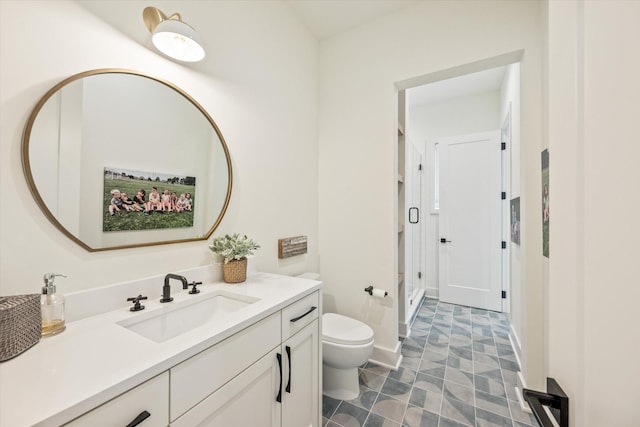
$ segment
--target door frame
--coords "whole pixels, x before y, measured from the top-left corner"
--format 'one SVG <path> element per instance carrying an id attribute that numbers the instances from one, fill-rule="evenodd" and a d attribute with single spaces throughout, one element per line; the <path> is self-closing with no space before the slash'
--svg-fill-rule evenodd
<path id="1" fill-rule="evenodd" d="M 429 73 L 408 78 L 394 82 L 394 88 L 397 94 L 397 100 L 404 100 L 405 90 L 458 77 L 502 66 L 508 66 L 512 64 L 521 63 L 524 50 L 521 49 L 482 59 L 474 62 L 461 64 Z M 429 215 L 438 217 L 438 212 L 431 209 L 432 197 L 432 176 L 425 176 L 426 183 L 424 203 L 429 204 Z M 431 149 L 433 142 L 438 141 L 435 137 L 426 139 L 425 159 L 430 175 L 433 161 Z M 439 299 L 439 287 L 437 274 L 435 280 L 435 287 L 431 287 L 428 279 L 425 283 L 425 296 Z M 511 291 L 510 276 L 507 275 L 504 285 L 507 292 L 507 300 L 503 299 L 503 312 L 510 313 Z M 398 108 L 397 102 L 394 106 L 395 112 L 393 119 L 404 124 L 405 118 L 405 110 Z M 510 163 L 507 159 L 505 176 L 508 196 L 510 193 L 511 172 Z M 394 209 L 394 234 L 397 233 L 398 210 Z M 425 250 L 424 254 L 426 257 L 431 249 L 428 242 L 430 236 L 427 231 Z M 394 160 L 394 179 L 397 172 L 397 151 L 395 151 Z M 505 262 L 510 263 L 510 256 L 509 245 L 507 245 L 508 258 Z M 510 159 L 511 148 L 508 144 L 506 153 Z M 425 260 L 425 270 L 430 266 L 429 260 Z M 397 206 L 397 196 L 394 192 L 394 206 Z M 396 284 L 396 295 L 400 285 Z M 396 304 L 396 315 L 400 310 Z M 428 273 L 425 272 L 425 279 L 429 278 Z M 395 270 L 397 274 L 398 269 L 396 264 Z M 397 253 L 393 258 L 397 260 Z M 397 138 L 395 141 L 397 147 Z"/>
<path id="2" fill-rule="evenodd" d="M 512 109 L 511 102 L 509 102 L 502 123 L 500 130 L 501 141 L 504 145 L 502 152 L 502 174 L 501 178 L 502 184 L 502 190 L 506 195 L 502 208 L 502 225 L 503 241 L 507 242 L 506 248 L 502 254 L 502 290 L 506 293 L 506 297 L 502 299 L 502 313 L 510 313 L 511 301 L 510 265 L 511 253 L 510 206 L 512 197 L 511 188 L 511 166 L 510 157 L 512 140 L 511 135 L 512 130 L 511 119 Z"/>

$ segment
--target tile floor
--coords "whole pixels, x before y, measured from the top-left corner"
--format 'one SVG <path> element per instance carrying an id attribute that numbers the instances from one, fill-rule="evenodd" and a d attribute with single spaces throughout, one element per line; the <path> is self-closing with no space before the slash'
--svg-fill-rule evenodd
<path id="1" fill-rule="evenodd" d="M 534 417 L 520 409 L 515 390 L 517 364 L 508 338 L 509 324 L 505 314 L 443 303 L 433 299 L 424 299 L 412 328 L 411 336 L 403 341 L 402 348 L 403 360 L 397 372 L 368 362 L 360 370 L 360 396 L 353 401 L 341 401 L 323 396 L 323 427 L 449 427 L 460 426 L 491 427 L 498 426 L 521 427 L 538 426 Z"/>

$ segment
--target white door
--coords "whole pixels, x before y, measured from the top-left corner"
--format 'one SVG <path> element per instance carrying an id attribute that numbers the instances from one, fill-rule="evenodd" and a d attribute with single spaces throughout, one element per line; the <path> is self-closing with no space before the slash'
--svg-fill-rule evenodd
<path id="1" fill-rule="evenodd" d="M 502 286 L 501 261 L 502 241 L 501 157 L 500 130 L 484 133 L 447 138 L 439 140 L 439 171 L 440 191 L 439 228 L 440 232 L 439 257 L 439 293 L 441 301 L 491 310 L 500 311 Z"/>

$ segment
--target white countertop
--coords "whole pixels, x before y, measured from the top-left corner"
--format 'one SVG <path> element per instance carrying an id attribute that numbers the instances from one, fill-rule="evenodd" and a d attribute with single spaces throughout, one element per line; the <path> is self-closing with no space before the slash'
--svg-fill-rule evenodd
<path id="1" fill-rule="evenodd" d="M 322 282 L 266 273 L 249 274 L 246 282 L 240 284 L 206 283 L 200 286 L 201 294 L 189 295 L 187 291 L 173 292 L 173 303 L 161 304 L 158 297 L 150 295 L 148 300 L 142 302 L 146 309 L 139 312 L 131 312 L 128 304 L 116 310 L 68 323 L 65 331 L 57 335 L 41 339 L 39 343 L 15 358 L 0 364 L 0 427 L 33 426 L 59 426 L 132 388 L 288 305 L 298 299 L 319 289 Z M 199 327 L 161 343 L 151 341 L 117 324 L 117 322 L 191 299 L 200 298 L 218 290 L 225 290 L 259 299 L 260 300 L 230 314 L 213 326 Z"/>

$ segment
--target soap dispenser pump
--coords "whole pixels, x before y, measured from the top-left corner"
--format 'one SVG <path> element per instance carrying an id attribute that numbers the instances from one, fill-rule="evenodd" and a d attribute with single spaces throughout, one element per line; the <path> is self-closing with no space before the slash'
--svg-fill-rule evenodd
<path id="1" fill-rule="evenodd" d="M 67 276 L 63 274 L 48 273 L 43 276 L 45 286 L 42 287 L 41 302 L 42 326 L 41 336 L 50 336 L 61 332 L 65 330 L 65 305 L 64 296 L 56 293 L 55 277 L 59 276 L 67 278 Z"/>

